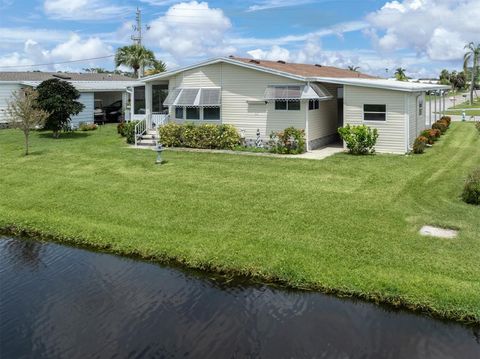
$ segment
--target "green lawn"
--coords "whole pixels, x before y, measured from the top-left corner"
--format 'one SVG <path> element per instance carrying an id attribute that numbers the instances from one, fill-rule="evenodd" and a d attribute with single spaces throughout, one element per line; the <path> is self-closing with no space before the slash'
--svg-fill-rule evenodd
<path id="1" fill-rule="evenodd" d="M 470 101 L 468 100 L 455 106 L 450 107 L 448 110 L 457 109 L 463 109 L 476 108 L 480 108 L 480 98 L 476 98 L 473 103 L 474 104 L 470 104 Z"/>
<path id="2" fill-rule="evenodd" d="M 480 116 L 480 110 L 470 110 L 466 109 L 465 112 L 466 116 Z M 445 113 L 447 115 L 462 115 L 463 111 L 461 110 L 446 110 Z"/>
<path id="3" fill-rule="evenodd" d="M 179 261 L 188 266 L 248 275 L 297 287 L 348 294 L 410 307 L 458 320 L 480 321 L 480 207 L 465 204 L 460 199 L 464 177 L 474 168 L 480 165 L 480 138 L 472 123 L 454 123 L 445 136 L 423 155 L 407 156 L 382 155 L 358 157 L 339 154 L 321 161 L 204 153 L 166 152 L 164 156 L 168 162 L 161 166 L 155 165 L 154 151 L 129 149 L 117 135 L 113 126 L 104 127 L 94 132 L 69 134 L 55 141 L 48 134 L 34 133 L 32 140 L 32 155 L 24 158 L 22 133 L 10 130 L 0 131 L 0 228 L 14 227 L 51 236 L 58 240 L 101 248 L 114 253 L 133 254 L 148 258 Z M 421 237 L 416 233 L 424 223 L 459 228 L 460 236 L 454 240 Z"/>

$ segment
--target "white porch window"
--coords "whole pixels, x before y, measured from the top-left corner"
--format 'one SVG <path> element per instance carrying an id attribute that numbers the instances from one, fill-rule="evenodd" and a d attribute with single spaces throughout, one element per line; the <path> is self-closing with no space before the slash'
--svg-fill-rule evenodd
<path id="1" fill-rule="evenodd" d="M 364 121 L 386 121 L 386 105 L 384 104 L 364 104 L 363 108 L 364 110 Z"/>
<path id="2" fill-rule="evenodd" d="M 145 89 L 145 86 L 137 86 L 133 88 L 133 102 L 134 114 L 142 114 L 142 115 L 146 113 Z"/>

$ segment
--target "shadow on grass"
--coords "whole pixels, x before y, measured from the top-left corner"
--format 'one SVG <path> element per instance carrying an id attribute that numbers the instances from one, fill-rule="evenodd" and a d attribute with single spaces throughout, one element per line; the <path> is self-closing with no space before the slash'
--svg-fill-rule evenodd
<path id="1" fill-rule="evenodd" d="M 49 138 L 53 140 L 66 140 L 84 138 L 91 136 L 91 133 L 87 132 L 80 132 L 76 131 L 74 132 L 62 132 L 58 138 L 54 138 L 52 132 L 43 132 L 39 133 L 39 137 L 42 138 Z"/>

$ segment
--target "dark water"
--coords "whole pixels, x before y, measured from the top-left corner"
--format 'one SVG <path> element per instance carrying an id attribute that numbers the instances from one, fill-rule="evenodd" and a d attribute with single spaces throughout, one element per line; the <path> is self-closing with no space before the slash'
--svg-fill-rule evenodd
<path id="1" fill-rule="evenodd" d="M 171 358 L 175 357 L 216 358 L 248 357 L 279 358 L 480 358 L 480 335 L 478 329 L 440 321 L 406 312 L 393 311 L 364 302 L 340 299 L 322 294 L 280 290 L 265 286 L 230 283 L 149 263 L 63 246 L 30 241 L 2 238 L 0 242 L 0 358 Z"/>

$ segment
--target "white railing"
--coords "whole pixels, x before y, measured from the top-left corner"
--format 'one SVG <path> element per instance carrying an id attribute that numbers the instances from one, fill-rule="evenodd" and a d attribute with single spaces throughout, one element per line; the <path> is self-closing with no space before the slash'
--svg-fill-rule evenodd
<path id="1" fill-rule="evenodd" d="M 154 113 L 152 115 L 152 125 L 154 124 L 156 128 L 167 123 L 169 119 L 169 115 L 168 114 Z"/>
<path id="2" fill-rule="evenodd" d="M 146 118 L 144 118 L 138 122 L 135 126 L 135 146 L 137 146 L 138 141 L 142 135 L 146 133 L 147 129 L 147 123 Z"/>

